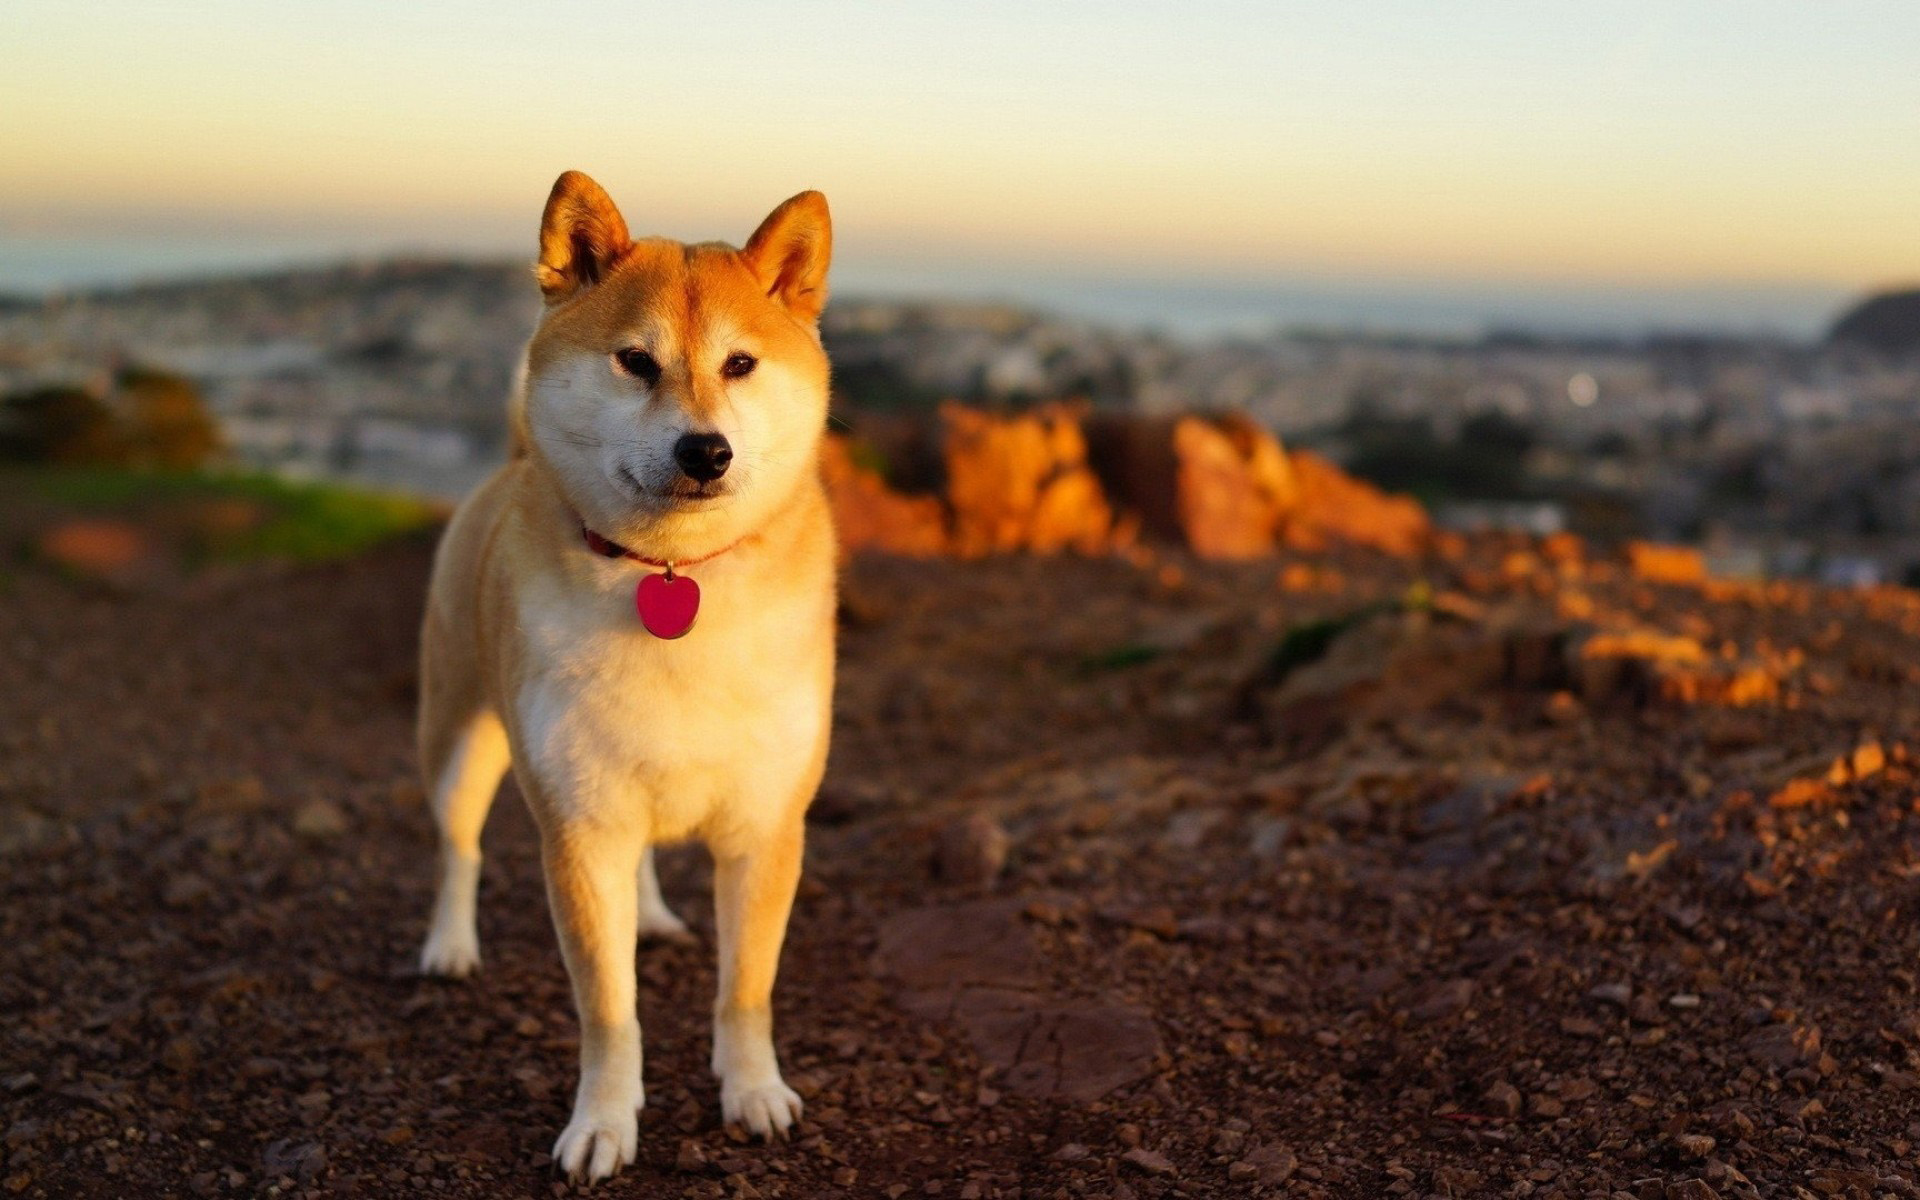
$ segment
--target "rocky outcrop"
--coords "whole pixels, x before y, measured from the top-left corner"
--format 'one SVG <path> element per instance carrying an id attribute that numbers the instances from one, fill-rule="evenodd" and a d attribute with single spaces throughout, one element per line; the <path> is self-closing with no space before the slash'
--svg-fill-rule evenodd
<path id="1" fill-rule="evenodd" d="M 964 557 L 1021 550 L 1044 554 L 1070 549 L 1095 554 L 1131 540 L 1125 527 L 1117 522 L 1100 483 L 1088 465 L 1088 451 L 1077 411 L 1065 406 L 1049 406 L 1026 413 L 1003 415 L 952 404 L 942 407 L 948 500 L 953 515 L 953 546 Z"/>
<path id="2" fill-rule="evenodd" d="M 1088 416 L 1075 406 L 1055 405 L 1008 415 L 950 403 L 939 413 L 944 495 L 901 493 L 859 462 L 844 439 L 830 437 L 824 468 L 845 548 L 909 554 L 1104 553 L 1130 546 L 1140 535 L 1186 548 L 1207 559 L 1255 559 L 1284 547 L 1316 553 L 1333 545 L 1358 545 L 1401 557 L 1422 553 L 1431 541 L 1432 529 L 1423 508 L 1409 497 L 1389 495 L 1308 452 L 1287 453 L 1275 436 L 1244 415 L 1153 417 L 1113 413 Z M 921 440 L 903 436 L 896 421 L 889 434 L 898 445 L 912 446 Z"/>
<path id="3" fill-rule="evenodd" d="M 1275 437 L 1241 414 L 1218 417 L 1138 418 L 1122 415 L 1093 418 L 1086 431 L 1095 471 L 1118 504 L 1139 516 L 1143 529 L 1164 540 L 1182 542 L 1204 558 L 1241 559 L 1262 557 L 1275 551 L 1281 526 L 1298 499 L 1291 463 Z"/>
<path id="4" fill-rule="evenodd" d="M 856 461 L 855 448 L 845 437 L 829 435 L 822 451 L 822 475 L 834 513 L 840 544 L 845 554 L 871 550 L 912 557 L 934 557 L 948 552 L 950 543 L 944 505 L 934 496 L 905 494 L 890 488 L 877 469 Z"/>
<path id="5" fill-rule="evenodd" d="M 1390 494 L 1343 471 L 1333 463 L 1310 452 L 1298 451 L 1289 456 L 1297 491 L 1297 500 L 1286 516 L 1284 531 L 1286 544 L 1295 549 L 1317 552 L 1336 542 L 1364 546 L 1398 556 L 1413 556 L 1423 551 L 1432 536 L 1431 522 L 1422 506 L 1411 497 Z"/>

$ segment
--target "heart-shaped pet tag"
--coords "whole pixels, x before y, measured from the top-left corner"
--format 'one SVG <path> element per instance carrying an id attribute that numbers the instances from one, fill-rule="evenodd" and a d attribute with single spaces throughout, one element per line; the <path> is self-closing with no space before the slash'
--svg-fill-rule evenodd
<path id="1" fill-rule="evenodd" d="M 639 579 L 635 595 L 636 607 L 641 623 L 653 636 L 669 640 L 684 636 L 693 626 L 700 604 L 700 588 L 692 578 L 679 575 L 646 573 Z"/>

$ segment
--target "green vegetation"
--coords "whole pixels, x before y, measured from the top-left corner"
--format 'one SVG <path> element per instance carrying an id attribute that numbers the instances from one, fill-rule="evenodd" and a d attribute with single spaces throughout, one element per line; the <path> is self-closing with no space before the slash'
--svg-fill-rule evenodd
<path id="1" fill-rule="evenodd" d="M 1088 655 L 1080 661 L 1081 672 L 1092 673 L 1122 670 L 1152 662 L 1164 654 L 1164 647 L 1142 643 L 1129 643 L 1112 649 Z"/>
<path id="2" fill-rule="evenodd" d="M 1335 432 L 1337 439 L 1352 449 L 1344 465 L 1354 474 L 1390 491 L 1411 493 L 1427 505 L 1449 500 L 1521 500 L 1533 494 L 1527 477 L 1526 460 L 1534 445 L 1534 433 L 1522 424 L 1495 411 L 1469 417 L 1451 438 L 1441 437 L 1430 418 L 1388 416 L 1362 403 Z"/>
<path id="3" fill-rule="evenodd" d="M 221 448 L 218 428 L 192 381 L 169 373 L 130 366 L 121 370 L 99 390 L 65 386 L 45 387 L 0 397 L 0 460 L 22 463 L 187 469 L 208 464 Z"/>
<path id="4" fill-rule="evenodd" d="M 364 491 L 333 484 L 300 482 L 246 472 L 145 470 L 108 467 L 25 467 L 0 470 L 0 496 L 11 495 L 78 514 L 124 518 L 153 532 L 193 562 L 231 562 L 272 559 L 312 562 L 349 557 L 384 541 L 436 525 L 445 515 L 440 507 L 416 498 Z"/>

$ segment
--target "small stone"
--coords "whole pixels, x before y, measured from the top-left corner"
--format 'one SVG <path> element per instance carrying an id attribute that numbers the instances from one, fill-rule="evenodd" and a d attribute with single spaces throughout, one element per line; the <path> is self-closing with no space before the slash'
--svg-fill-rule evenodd
<path id="1" fill-rule="evenodd" d="M 1072 1162 L 1082 1161 L 1089 1157 L 1090 1151 L 1085 1145 L 1077 1143 L 1068 1143 L 1058 1148 L 1052 1156 L 1055 1161 Z"/>
<path id="2" fill-rule="evenodd" d="M 1522 1096 L 1514 1086 L 1505 1081 L 1498 1081 L 1487 1088 L 1484 1094 L 1485 1100 L 1493 1113 L 1510 1118 L 1518 1116 L 1522 1107 Z"/>
<path id="3" fill-rule="evenodd" d="M 708 1164 L 708 1159 L 699 1143 L 691 1139 L 684 1139 L 680 1142 L 675 1161 L 676 1170 L 685 1173 L 703 1172 Z"/>
<path id="4" fill-rule="evenodd" d="M 1164 1154 L 1141 1147 L 1135 1147 L 1121 1156 L 1123 1161 L 1148 1174 L 1162 1176 L 1172 1176 L 1178 1173 L 1173 1163 Z"/>
<path id="5" fill-rule="evenodd" d="M 1628 1006 L 1632 998 L 1632 990 L 1629 984 L 1616 982 L 1597 985 L 1588 992 L 1588 998 L 1601 1003 L 1623 1008 Z"/>
<path id="6" fill-rule="evenodd" d="M 335 837 L 346 832 L 348 827 L 345 815 L 340 808 L 327 800 L 317 799 L 304 804 L 296 813 L 293 822 L 293 832 L 303 837 L 321 839 Z"/>
<path id="7" fill-rule="evenodd" d="M 1468 979 L 1454 979 L 1442 983 L 1433 988 L 1415 1005 L 1409 1010 L 1409 1016 L 1415 1020 L 1425 1022 L 1439 1020 L 1457 1013 L 1466 1008 L 1474 993 L 1474 983 Z"/>
<path id="8" fill-rule="evenodd" d="M 1690 993 L 1679 993 L 1669 997 L 1667 1004 L 1671 1007 L 1685 1010 L 1696 1009 L 1701 1005 L 1701 999 L 1698 995 Z"/>
<path id="9" fill-rule="evenodd" d="M 1298 1167 L 1297 1158 L 1292 1152 L 1275 1145 L 1266 1145 L 1246 1155 L 1245 1160 L 1256 1168 L 1256 1178 L 1261 1185 L 1269 1187 L 1277 1186 L 1292 1177 Z"/>
<path id="10" fill-rule="evenodd" d="M 1716 1139 L 1708 1135 L 1695 1133 L 1680 1135 L 1674 1139 L 1674 1143 L 1683 1153 L 1696 1158 L 1705 1158 L 1713 1151 L 1717 1144 Z"/>
<path id="11" fill-rule="evenodd" d="M 985 812 L 975 812 L 944 827 L 937 837 L 935 863 L 936 873 L 943 880 L 966 887 L 985 890 L 996 881 L 1005 867 L 1011 845 L 1010 835 L 998 821 Z"/>
<path id="12" fill-rule="evenodd" d="M 859 1176 L 858 1169 L 851 1167 L 840 1167 L 833 1172 L 832 1181 L 837 1187 L 850 1188 L 856 1183 Z"/>
<path id="13" fill-rule="evenodd" d="M 1229 1180 L 1235 1182 L 1248 1182 L 1256 1178 L 1259 1172 L 1258 1166 L 1250 1161 L 1238 1160 L 1229 1165 L 1227 1173 Z"/>
<path id="14" fill-rule="evenodd" d="M 1565 1106 L 1561 1100 L 1547 1094 L 1537 1093 L 1529 1097 L 1529 1105 L 1533 1115 L 1542 1119 L 1556 1119 L 1564 1114 Z"/>

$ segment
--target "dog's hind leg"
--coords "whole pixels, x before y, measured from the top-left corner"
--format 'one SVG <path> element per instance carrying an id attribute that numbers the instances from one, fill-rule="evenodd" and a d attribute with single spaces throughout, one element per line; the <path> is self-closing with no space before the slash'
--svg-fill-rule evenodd
<path id="1" fill-rule="evenodd" d="M 667 906 L 662 895 L 655 868 L 654 848 L 649 846 L 642 855 L 637 874 L 639 911 L 638 916 L 639 935 L 642 940 L 651 939 L 678 941 L 692 941 L 692 935 L 685 923 Z"/>
<path id="2" fill-rule="evenodd" d="M 506 733 L 498 715 L 488 710 L 475 711 L 462 722 L 439 725 L 422 709 L 421 752 L 439 836 L 439 883 L 430 928 L 419 958 L 422 973 L 461 978 L 478 969 L 480 958 L 476 918 L 477 891 L 481 867 L 480 835 L 510 756 Z"/>

